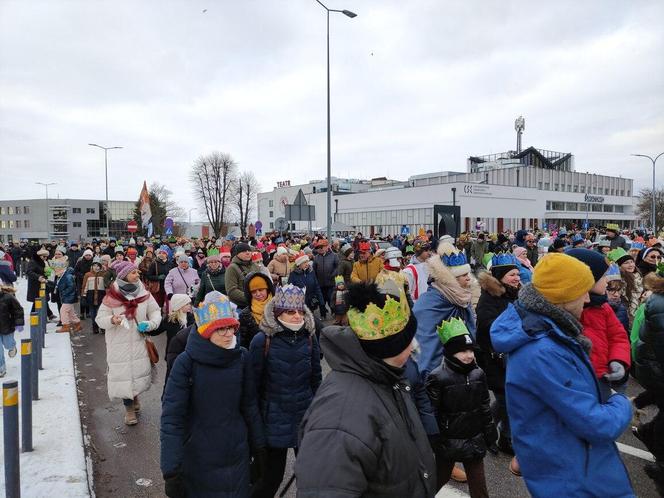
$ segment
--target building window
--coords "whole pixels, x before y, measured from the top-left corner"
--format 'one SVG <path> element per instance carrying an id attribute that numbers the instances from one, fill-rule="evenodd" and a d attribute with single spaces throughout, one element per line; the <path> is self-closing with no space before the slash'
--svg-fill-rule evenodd
<path id="1" fill-rule="evenodd" d="M 0 215 L 4 215 L 4 213 L 5 215 L 4 210 L 5 212 L 4 207 L 0 207 Z"/>
<path id="2" fill-rule="evenodd" d="M 604 195 L 609 195 L 609 190 L 610 189 L 606 188 L 604 190 Z"/>
<path id="3" fill-rule="evenodd" d="M 30 228 L 30 220 L 24 220 L 24 228 Z"/>
<path id="4" fill-rule="evenodd" d="M 630 194 L 630 190 L 625 191 L 628 193 L 626 194 L 629 198 Z"/>
<path id="5" fill-rule="evenodd" d="M 542 182 L 540 182 L 542 181 L 538 182 L 538 189 L 541 190 L 542 190 Z"/>
<path id="6" fill-rule="evenodd" d="M 3 220 L 1 221 L 0 222 L 0 228 L 5 229 L 6 227 L 6 222 L 7 221 Z"/>
<path id="7" fill-rule="evenodd" d="M 14 214 L 13 211 L 13 206 L 12 208 L 11 206 L 7 208 L 7 213 L 8 215 L 12 215 Z"/>
<path id="8" fill-rule="evenodd" d="M 603 205 L 603 211 L 606 212 L 614 212 L 613 205 L 608 204 L 604 204 L 606 205 Z"/>
<path id="9" fill-rule="evenodd" d="M 269 223 L 269 228 L 272 229 L 274 229 L 274 223 L 272 222 Z"/>
<path id="10" fill-rule="evenodd" d="M 585 185 L 581 185 L 580 188 L 580 193 L 585 193 Z"/>
<path id="11" fill-rule="evenodd" d="M 558 191 L 559 189 L 559 185 L 560 184 L 556 183 L 554 185 L 554 191 Z"/>
<path id="12" fill-rule="evenodd" d="M 615 205 L 614 208 L 614 212 L 617 213 L 624 213 L 624 206 L 622 205 Z"/>
<path id="13" fill-rule="evenodd" d="M 572 203 L 568 202 L 567 204 L 566 202 L 566 211 L 577 211 L 578 209 L 578 204 L 576 203 Z"/>
<path id="14" fill-rule="evenodd" d="M 15 207 L 15 214 L 19 215 L 20 214 L 22 210 L 21 211 L 21 207 Z"/>
<path id="15" fill-rule="evenodd" d="M 544 189 L 546 190 L 550 190 L 550 186 L 549 182 L 545 182 L 544 185 Z"/>
<path id="16" fill-rule="evenodd" d="M 620 192 L 620 196 L 624 196 L 625 192 L 624 189 L 621 189 Z"/>
<path id="17" fill-rule="evenodd" d="M 553 201 L 551 203 L 551 210 L 556 211 L 563 211 L 565 202 Z"/>
<path id="18" fill-rule="evenodd" d="M 17 229 L 21 228 L 21 220 L 16 220 L 16 227 Z"/>
<path id="19" fill-rule="evenodd" d="M 578 193 L 578 185 L 574 185 L 573 191 L 576 193 L 577 191 Z"/>
<path id="20" fill-rule="evenodd" d="M 24 206 L 23 209 L 23 214 L 30 214 L 30 207 L 28 206 Z"/>
<path id="21" fill-rule="evenodd" d="M 603 207 L 602 204 L 592 204 L 592 211 L 595 212 L 601 212 L 603 211 Z"/>
<path id="22" fill-rule="evenodd" d="M 270 198 L 268 205 L 270 207 L 274 207 L 274 201 L 271 199 Z"/>
<path id="23" fill-rule="evenodd" d="M 86 208 L 86 214 L 95 214 L 95 208 Z"/>
<path id="24" fill-rule="evenodd" d="M 274 217 L 274 213 L 271 209 L 269 212 L 269 218 L 273 218 Z"/>
<path id="25" fill-rule="evenodd" d="M 81 222 L 74 222 L 72 223 L 74 228 L 80 228 L 81 226 Z"/>
<path id="26" fill-rule="evenodd" d="M 578 203 L 578 210 L 582 212 L 587 211 L 588 209 L 588 205 L 585 203 Z"/>
<path id="27" fill-rule="evenodd" d="M 13 229 L 14 227 L 14 220 L 9 220 L 8 225 L 9 223 L 8 227 L 9 229 Z"/>
<path id="28" fill-rule="evenodd" d="M 81 212 L 81 208 L 73 208 L 72 211 L 73 214 L 80 214 Z"/>

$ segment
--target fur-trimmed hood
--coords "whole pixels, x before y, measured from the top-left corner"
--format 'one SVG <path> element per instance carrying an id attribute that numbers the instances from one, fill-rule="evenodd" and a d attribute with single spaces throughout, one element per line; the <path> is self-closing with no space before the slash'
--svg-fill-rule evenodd
<path id="1" fill-rule="evenodd" d="M 274 300 L 271 300 L 265 307 L 263 317 L 260 326 L 260 330 L 265 333 L 266 336 L 273 336 L 285 329 L 278 321 L 274 315 Z M 313 313 L 305 305 L 304 327 L 309 334 L 315 333 L 316 327 Z"/>
<path id="2" fill-rule="evenodd" d="M 458 286 L 456 279 L 449 270 L 442 262 L 440 257 L 433 256 L 426 260 L 426 263 L 429 269 L 429 274 L 430 280 L 432 280 L 441 287 L 454 286 Z"/>
<path id="3" fill-rule="evenodd" d="M 657 276 L 656 272 L 651 272 L 644 277 L 643 282 L 646 289 L 650 290 L 655 293 L 660 294 L 664 294 L 664 277 Z"/>
<path id="4" fill-rule="evenodd" d="M 15 294 L 16 290 L 13 286 L 9 285 L 0 285 L 0 292 L 5 293 L 11 294 Z"/>
<path id="5" fill-rule="evenodd" d="M 499 297 L 505 294 L 506 290 L 503 284 L 497 279 L 488 271 L 482 271 L 478 273 L 477 277 L 480 287 L 491 295 L 495 297 Z"/>

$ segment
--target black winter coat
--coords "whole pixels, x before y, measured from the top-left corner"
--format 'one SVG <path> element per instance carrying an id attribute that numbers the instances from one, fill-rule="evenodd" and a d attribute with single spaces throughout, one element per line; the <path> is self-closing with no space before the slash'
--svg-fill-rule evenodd
<path id="1" fill-rule="evenodd" d="M 477 321 L 476 338 L 480 350 L 477 358 L 480 366 L 485 372 L 489 389 L 495 392 L 505 393 L 506 364 L 504 356 L 495 352 L 491 343 L 490 334 L 491 325 L 503 311 L 507 308 L 508 304 L 514 301 L 518 294 L 518 290 L 509 290 L 488 272 L 481 272 L 478 277 L 481 288 L 481 294 L 476 307 Z"/>
<path id="2" fill-rule="evenodd" d="M 13 288 L 9 287 L 0 287 L 0 335 L 8 335 L 14 333 L 16 326 L 24 326 L 24 311 L 18 300 L 15 297 Z"/>
<path id="3" fill-rule="evenodd" d="M 28 280 L 27 297 L 27 301 L 34 302 L 38 297 L 40 285 L 39 277 L 45 277 L 44 270 L 45 266 L 45 262 L 35 253 L 33 257 L 28 264 L 26 271 Z"/>
<path id="4" fill-rule="evenodd" d="M 268 446 L 275 448 L 297 448 L 298 430 L 303 416 L 310 404 L 321 382 L 322 376 L 319 345 L 315 335 L 315 323 L 312 313 L 307 309 L 305 313 L 305 323 L 302 330 L 295 332 L 286 329 L 275 319 L 273 308 L 274 300 L 266 305 L 260 332 L 251 340 L 250 351 L 261 413 L 263 419 Z"/>
<path id="5" fill-rule="evenodd" d="M 410 393 L 410 387 L 403 377 L 405 369 L 397 369 L 367 356 L 353 331 L 348 327 L 331 326 L 324 329 L 321 338 L 325 356 L 332 370 L 325 378 L 302 422 L 298 456 L 295 466 L 299 498 L 338 497 L 391 498 L 430 498 L 436 495 L 436 481 L 434 456 Z"/>
<path id="6" fill-rule="evenodd" d="M 664 278 L 652 274 L 647 277 L 649 286 L 654 292 L 646 301 L 644 313 L 644 321 L 639 334 L 639 339 L 636 345 L 634 359 L 635 376 L 644 388 L 657 394 L 659 398 L 664 398 Z"/>
<path id="7" fill-rule="evenodd" d="M 442 364 L 430 373 L 426 381 L 426 388 L 433 405 L 441 435 L 441 444 L 438 454 L 447 460 L 464 462 L 484 458 L 487 447 L 496 441 L 496 432 L 490 407 L 490 399 L 484 372 L 476 364 L 464 365 L 457 361 L 445 357 Z"/>
<path id="8" fill-rule="evenodd" d="M 250 449 L 265 448 L 265 440 L 255 395 L 255 389 L 248 352 L 239 346 L 231 350 L 218 347 L 195 332 L 189 338 L 185 351 L 178 356 L 168 381 L 163 401 L 160 436 L 161 442 L 161 469 L 164 476 L 182 474 L 187 491 L 187 496 L 202 498 L 240 498 L 249 496 L 250 482 Z"/>
<path id="9" fill-rule="evenodd" d="M 158 281 L 160 286 L 160 291 L 164 291 L 164 284 L 165 278 L 171 269 L 175 267 L 175 265 L 172 261 L 168 260 L 166 262 L 162 262 L 160 259 L 156 258 L 152 264 L 150 265 L 148 273 L 145 276 L 146 279 L 152 281 Z"/>
<path id="10" fill-rule="evenodd" d="M 203 301 L 205 297 L 209 292 L 216 291 L 226 295 L 225 278 L 225 269 L 222 265 L 218 270 L 219 271 L 213 273 L 209 267 L 205 271 L 199 272 L 200 276 L 200 285 L 193 303 L 194 307 Z"/>

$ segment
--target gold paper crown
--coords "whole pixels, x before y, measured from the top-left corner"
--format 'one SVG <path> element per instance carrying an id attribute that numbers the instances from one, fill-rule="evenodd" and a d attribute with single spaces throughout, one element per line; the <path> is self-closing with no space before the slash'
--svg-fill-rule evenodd
<path id="1" fill-rule="evenodd" d="M 360 340 L 377 340 L 385 338 L 401 332 L 406 326 L 410 318 L 410 311 L 405 292 L 401 287 L 399 300 L 394 299 L 388 294 L 384 305 L 382 309 L 372 302 L 367 306 L 364 312 L 361 312 L 355 308 L 351 308 L 347 313 L 349 324 Z"/>

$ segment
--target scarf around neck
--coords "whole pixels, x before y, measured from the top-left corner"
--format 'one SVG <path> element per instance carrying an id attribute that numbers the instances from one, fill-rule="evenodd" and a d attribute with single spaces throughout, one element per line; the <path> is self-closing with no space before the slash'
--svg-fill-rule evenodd
<path id="1" fill-rule="evenodd" d="M 257 324 L 260 324 L 263 318 L 264 310 L 266 305 L 270 302 L 273 296 L 269 292 L 267 298 L 263 301 L 258 301 L 254 299 L 251 300 L 251 312 L 253 317 Z"/>
<path id="2" fill-rule="evenodd" d="M 583 333 L 583 328 L 581 324 L 572 314 L 561 308 L 550 303 L 534 288 L 532 284 L 527 284 L 520 289 L 518 301 L 521 306 L 528 310 L 546 317 L 552 320 L 561 330 L 566 335 L 578 343 L 585 352 L 589 354 L 593 343 Z"/>
<path id="3" fill-rule="evenodd" d="M 441 292 L 446 299 L 457 306 L 465 308 L 471 303 L 472 297 L 471 290 L 462 287 L 455 281 L 446 286 L 440 285 L 436 282 L 430 284 L 440 292 Z"/>
<path id="4" fill-rule="evenodd" d="M 124 306 L 124 314 L 127 319 L 131 320 L 135 318 L 137 308 L 139 304 L 147 300 L 152 295 L 148 292 L 137 298 L 128 297 L 118 289 L 115 285 L 112 285 L 107 291 L 102 301 L 102 303 L 111 308 L 116 308 L 120 306 Z"/>

